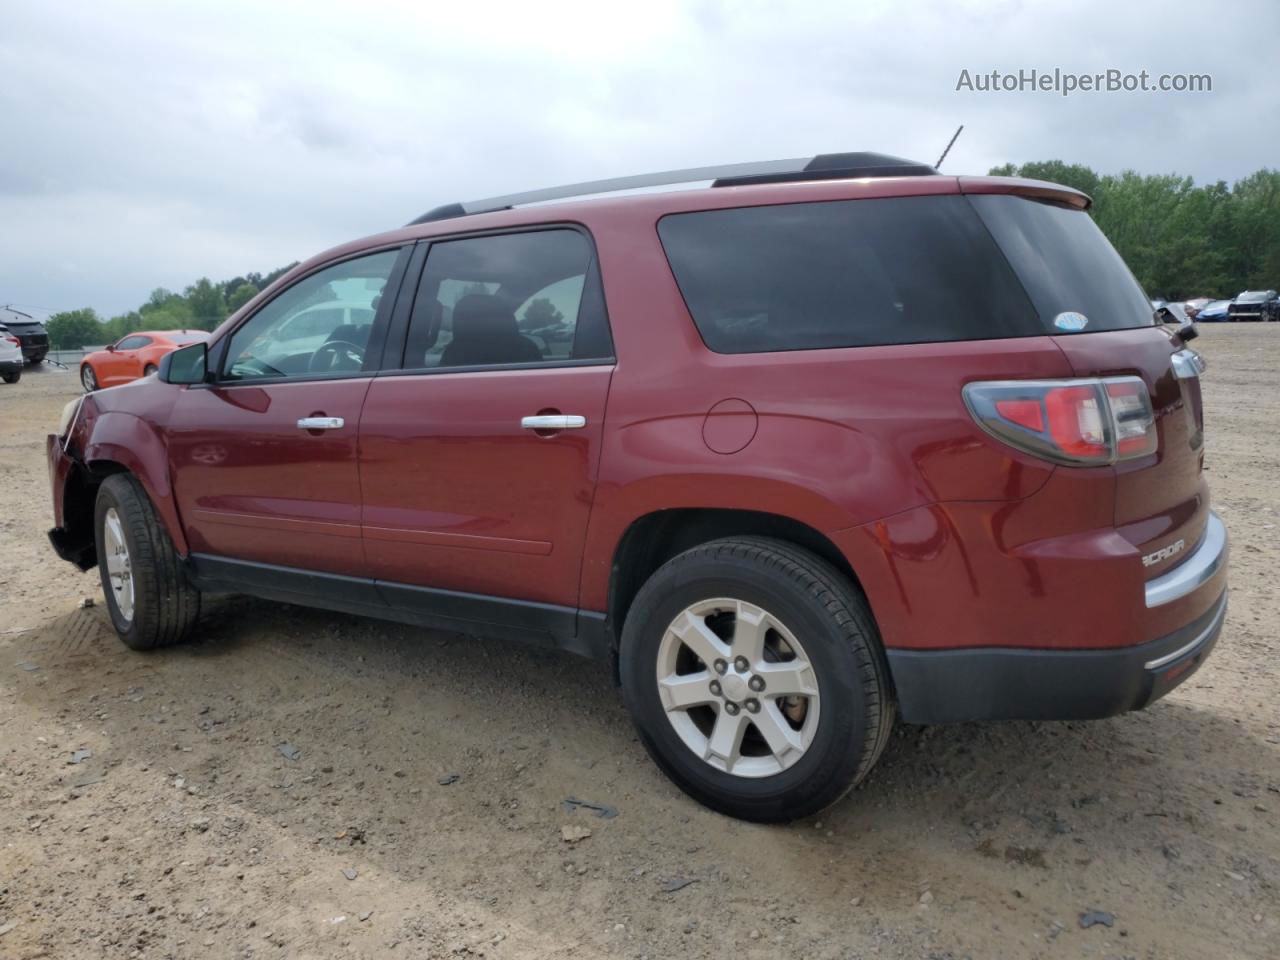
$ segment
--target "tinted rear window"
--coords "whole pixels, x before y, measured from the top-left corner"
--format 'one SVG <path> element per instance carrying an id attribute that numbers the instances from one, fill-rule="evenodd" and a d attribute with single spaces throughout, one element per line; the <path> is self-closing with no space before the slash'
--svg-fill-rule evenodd
<path id="1" fill-rule="evenodd" d="M 704 342 L 715 352 L 735 353 L 1032 336 L 1044 332 L 1024 289 L 964 196 L 935 196 L 778 205 L 670 215 L 659 221 L 659 233 L 677 281 Z"/>
<path id="2" fill-rule="evenodd" d="M 1088 214 L 1082 210 L 1011 195 L 980 195 L 969 198 L 1024 284 L 1048 333 L 1061 334 L 1053 321 L 1063 312 L 1081 313 L 1088 319 L 1083 333 L 1150 326 L 1155 322 L 1150 301 L 1124 262 Z"/>

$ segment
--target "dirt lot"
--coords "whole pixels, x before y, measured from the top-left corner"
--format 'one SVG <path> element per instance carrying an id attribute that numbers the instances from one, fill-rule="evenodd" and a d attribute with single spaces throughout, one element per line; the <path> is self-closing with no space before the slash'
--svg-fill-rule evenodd
<path id="1" fill-rule="evenodd" d="M 1280 325 L 1204 327 L 1211 478 L 1217 506 L 1233 535 L 1232 607 L 1218 652 L 1193 680 L 1147 712 L 1096 723 L 899 728 L 878 768 L 861 788 L 818 820 L 771 828 L 735 822 L 697 807 L 670 785 L 642 753 L 603 666 L 505 643 L 417 630 L 233 597 L 211 607 L 197 643 L 151 656 L 127 652 L 106 628 L 96 571 L 82 576 L 54 557 L 44 539 L 49 510 L 42 438 L 77 387 L 71 375 L 33 374 L 0 392 L 0 879 L 0 957 L 706 957 L 771 958 L 1275 957 L 1280 954 L 1280 496 Z M 569 796 L 618 809 L 608 820 L 561 806 Z M 1081 926 L 1092 909 L 1114 914 L 1113 925 Z M 589 827 L 590 837 L 566 843 L 563 826 Z"/>

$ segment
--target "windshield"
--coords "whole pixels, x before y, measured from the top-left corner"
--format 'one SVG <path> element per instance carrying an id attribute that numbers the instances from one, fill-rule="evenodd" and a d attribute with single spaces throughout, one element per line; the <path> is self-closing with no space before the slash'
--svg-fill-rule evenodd
<path id="1" fill-rule="evenodd" d="M 1078 209 L 1012 195 L 976 195 L 969 198 L 1007 258 L 1033 302 L 1046 333 L 1069 331 L 1097 332 L 1155 325 L 1152 305 L 1118 253 L 1086 212 Z"/>
<path id="2" fill-rule="evenodd" d="M 1249 303 L 1262 302 L 1269 298 L 1266 291 L 1246 291 L 1237 298 L 1237 302 Z"/>

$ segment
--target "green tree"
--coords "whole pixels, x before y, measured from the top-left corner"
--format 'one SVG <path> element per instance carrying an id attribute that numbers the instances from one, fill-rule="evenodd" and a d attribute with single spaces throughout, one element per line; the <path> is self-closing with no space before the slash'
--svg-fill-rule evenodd
<path id="1" fill-rule="evenodd" d="M 519 328 L 526 330 L 535 330 L 558 325 L 564 320 L 563 314 L 557 309 L 549 298 L 541 297 L 531 301 L 520 319 Z"/>
<path id="2" fill-rule="evenodd" d="M 239 309 L 260 291 L 253 283 L 245 281 L 237 285 L 227 297 L 227 308 L 232 314 Z"/>
<path id="3" fill-rule="evenodd" d="M 92 308 L 82 308 L 76 310 L 54 313 L 45 324 L 52 349 L 67 350 L 79 349 L 85 346 L 97 346 L 106 342 L 106 335 L 99 317 Z"/>
<path id="4" fill-rule="evenodd" d="M 215 285 L 207 278 L 201 278 L 194 284 L 186 288 L 184 296 L 196 325 L 202 329 L 211 330 L 219 324 L 228 315 L 227 306 L 221 288 Z"/>

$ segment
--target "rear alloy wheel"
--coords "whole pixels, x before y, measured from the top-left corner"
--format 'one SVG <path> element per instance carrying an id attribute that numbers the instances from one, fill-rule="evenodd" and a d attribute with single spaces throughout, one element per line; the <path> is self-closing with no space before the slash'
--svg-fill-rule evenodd
<path id="1" fill-rule="evenodd" d="M 95 509 L 96 551 L 106 603 L 112 624 L 122 641 L 131 648 L 145 650 L 171 645 L 186 638 L 199 615 L 201 594 L 188 582 L 181 561 L 142 486 L 132 475 L 122 473 L 109 476 L 99 488 Z"/>
<path id="2" fill-rule="evenodd" d="M 80 372 L 80 377 L 83 388 L 86 393 L 94 392 L 97 388 L 97 383 L 96 376 L 92 367 L 88 364 L 82 364 Z"/>
<path id="3" fill-rule="evenodd" d="M 641 589 L 626 617 L 619 662 L 624 695 L 643 742 L 655 761 L 679 786 L 700 802 L 729 815 L 757 821 L 780 821 L 811 815 L 837 801 L 867 774 L 887 740 L 894 714 L 886 667 L 869 610 L 853 583 L 821 558 L 788 542 L 745 536 L 712 542 L 682 553 L 659 569 Z"/>

